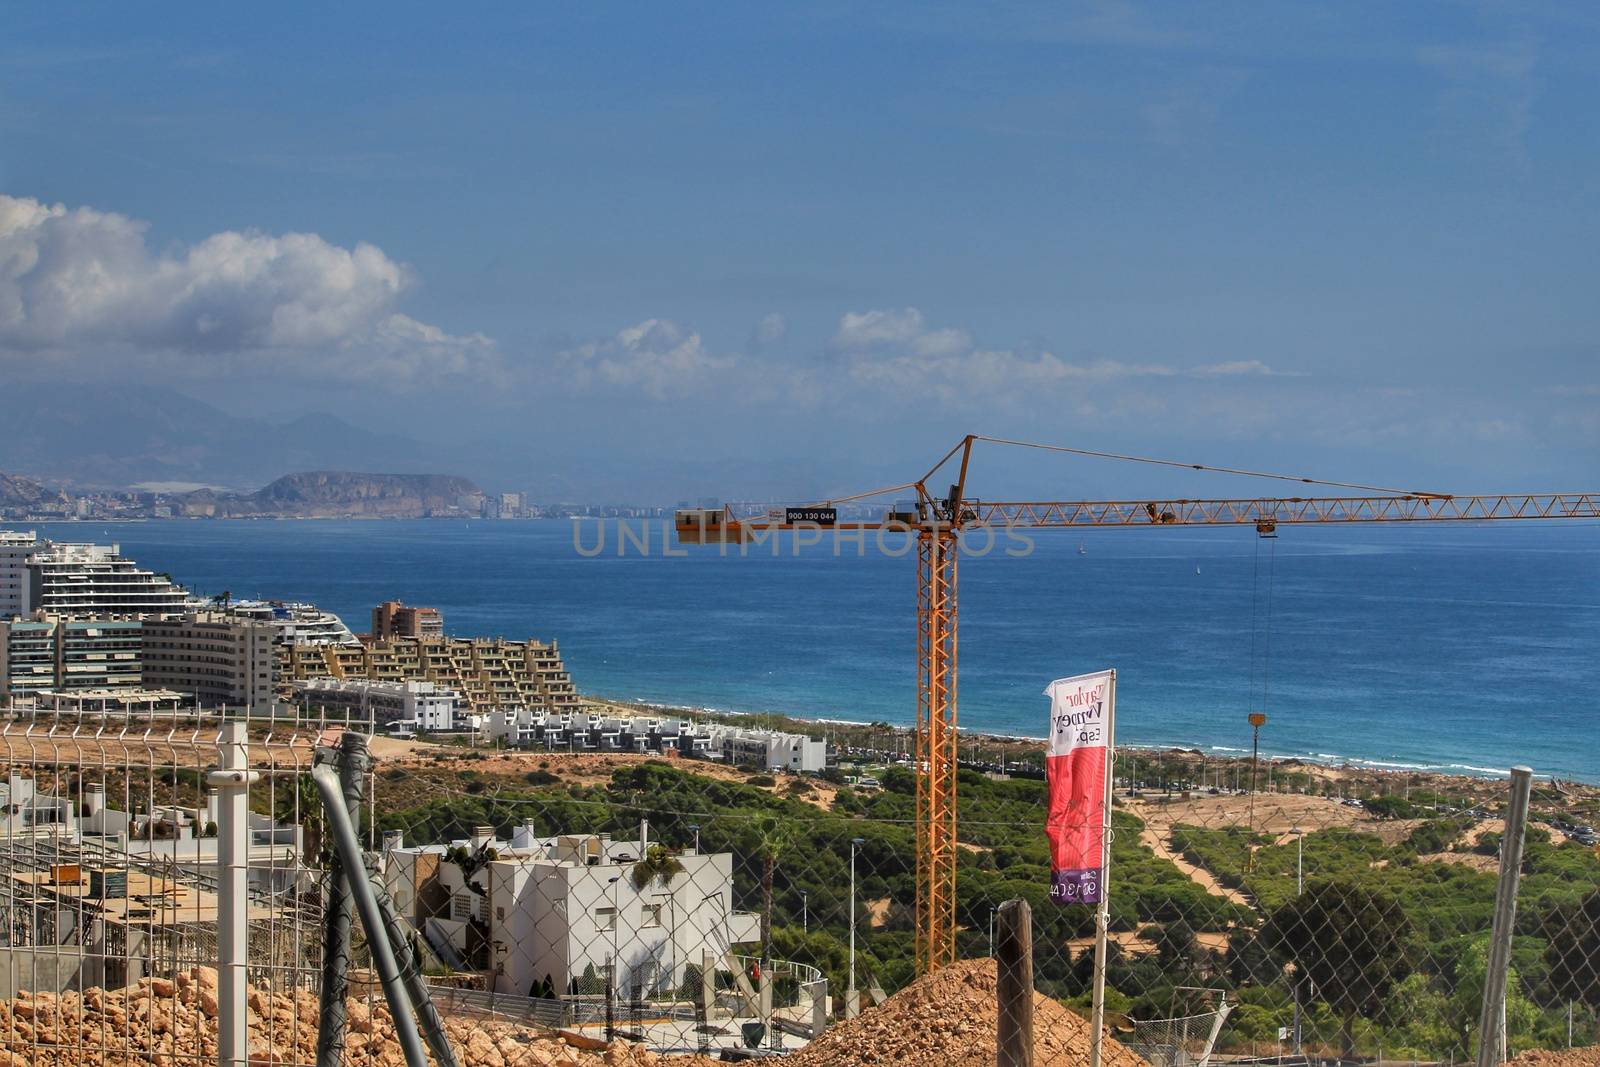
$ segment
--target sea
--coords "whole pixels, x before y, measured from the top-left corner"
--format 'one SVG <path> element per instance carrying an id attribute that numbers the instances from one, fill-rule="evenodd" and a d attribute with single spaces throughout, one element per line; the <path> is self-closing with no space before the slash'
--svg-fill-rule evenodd
<path id="1" fill-rule="evenodd" d="M 1180 746 L 1223 756 L 1251 750 L 1250 711 L 1265 711 L 1262 754 L 1360 766 L 1490 775 L 1524 763 L 1538 774 L 1600 783 L 1600 522 L 1281 528 L 1275 539 L 1246 528 L 1091 529 L 969 541 L 960 561 L 959 723 L 965 731 L 1043 737 L 1048 709 L 1042 690 L 1054 678 L 1109 668 L 1118 671 L 1117 741 L 1123 745 Z M 200 593 L 315 602 L 363 631 L 373 605 L 389 598 L 439 608 L 450 634 L 557 640 L 580 692 L 622 700 L 847 721 L 911 723 L 916 697 L 916 557 L 904 538 L 775 542 L 750 548 L 678 547 L 660 520 L 175 521 L 37 524 L 41 536 L 117 543 L 139 562 Z"/>

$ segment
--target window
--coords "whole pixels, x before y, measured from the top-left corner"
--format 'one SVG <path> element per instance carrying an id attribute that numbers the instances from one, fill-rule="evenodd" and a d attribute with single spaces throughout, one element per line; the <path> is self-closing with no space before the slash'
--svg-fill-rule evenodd
<path id="1" fill-rule="evenodd" d="M 594 917 L 596 925 L 599 929 L 608 931 L 616 929 L 616 909 L 609 906 L 602 906 L 594 909 Z"/>
<path id="2" fill-rule="evenodd" d="M 657 928 L 661 926 L 661 918 L 662 904 L 645 904 L 642 909 L 642 919 L 641 926 L 645 928 Z"/>

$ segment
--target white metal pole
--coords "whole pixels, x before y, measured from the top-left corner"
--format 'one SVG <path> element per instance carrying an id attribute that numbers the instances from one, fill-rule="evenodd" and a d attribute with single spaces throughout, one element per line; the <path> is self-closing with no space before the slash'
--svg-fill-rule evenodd
<path id="1" fill-rule="evenodd" d="M 1109 879 L 1111 860 L 1113 782 L 1111 772 L 1114 755 L 1114 731 L 1116 672 L 1112 670 L 1109 677 L 1106 701 L 1106 773 L 1102 833 L 1102 861 L 1099 904 L 1096 913 L 1095 954 L 1090 1043 L 1090 1067 L 1101 1067 L 1104 1023 L 1104 1001 L 1109 913 Z"/>
<path id="2" fill-rule="evenodd" d="M 219 1026 L 218 1067 L 245 1067 L 248 1061 L 247 954 L 247 907 L 248 789 L 250 780 L 245 722 L 232 721 L 223 723 L 219 744 L 219 770 L 209 778 L 218 791 L 218 1016 Z"/>

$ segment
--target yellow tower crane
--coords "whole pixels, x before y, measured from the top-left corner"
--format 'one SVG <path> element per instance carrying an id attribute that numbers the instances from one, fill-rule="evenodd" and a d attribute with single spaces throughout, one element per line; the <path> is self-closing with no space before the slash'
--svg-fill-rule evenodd
<path id="1" fill-rule="evenodd" d="M 1244 525 L 1266 535 L 1284 524 L 1462 522 L 1600 518 L 1600 493 L 1554 493 L 1465 495 L 1412 491 L 971 435 L 965 437 L 917 481 L 807 505 L 769 509 L 762 514 L 736 515 L 733 508 L 680 510 L 674 519 L 678 540 L 685 544 L 740 544 L 762 540 L 785 530 L 898 531 L 916 538 L 918 575 L 918 693 L 916 723 L 916 822 L 917 858 L 916 958 L 920 974 L 939 969 L 955 960 L 957 831 L 957 690 L 958 656 L 957 565 L 959 535 L 980 528 L 1024 530 L 1061 528 Z M 1100 501 L 987 501 L 968 495 L 967 480 L 974 445 L 982 442 L 1081 456 L 1285 481 L 1351 491 L 1362 495 Z M 915 491 L 914 503 L 891 505 L 879 519 L 839 522 L 837 506 L 909 491 Z M 942 496 L 929 489 L 941 469 L 958 459 L 958 474 Z"/>

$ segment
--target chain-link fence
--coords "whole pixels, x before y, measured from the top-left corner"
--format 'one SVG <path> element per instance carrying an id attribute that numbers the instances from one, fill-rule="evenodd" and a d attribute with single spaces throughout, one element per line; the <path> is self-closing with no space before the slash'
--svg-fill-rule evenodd
<path id="1" fill-rule="evenodd" d="M 1006 901 L 1027 901 L 1035 1063 L 1088 1062 L 1096 934 L 1094 908 L 1051 901 L 1042 768 L 1021 746 L 990 752 L 964 746 L 958 793 L 957 965 L 930 979 L 915 976 L 915 779 L 905 743 L 836 744 L 826 771 L 790 774 L 760 745 L 722 760 L 667 753 L 508 750 L 378 736 L 371 739 L 372 768 L 356 776 L 356 836 L 455 1053 L 466 1067 L 510 1067 L 578 1058 L 611 1039 L 690 1056 L 793 1054 L 798 1064 L 993 1062 L 1003 982 L 990 959 L 1006 948 Z M 1102 1064 L 1198 1065 L 1261 1059 L 1464 1062 L 1477 1054 L 1506 804 L 1505 782 L 1374 775 L 1281 764 L 1259 772 L 1189 754 L 1122 754 L 1115 765 Z M 226 857 L 218 851 L 225 722 L 189 712 L 158 719 L 55 715 L 0 724 L 6 819 L 0 873 L 0 1028 L 17 1058 L 48 1063 L 217 1061 Z M 316 1064 L 331 905 L 328 872 L 337 834 L 313 770 L 343 746 L 327 721 L 275 721 L 245 726 L 248 1055 L 283 1064 Z M 1509 1053 L 1590 1045 L 1600 1038 L 1600 864 L 1591 837 L 1600 792 L 1543 782 L 1534 788 L 1508 970 L 1505 1028 Z M 340 1062 L 402 1062 L 360 915 L 354 916 Z"/>
<path id="2" fill-rule="evenodd" d="M 476 986 L 484 1004 L 527 1013 L 601 1040 L 616 1034 L 678 1052 L 733 1047 L 850 1055 L 850 1043 L 890 1042 L 896 1010 L 928 1045 L 985 1031 L 993 1046 L 995 917 L 1005 900 L 1031 903 L 1033 982 L 1053 1006 L 1035 1025 L 1062 1051 L 1083 1048 L 1094 974 L 1094 909 L 1052 903 L 1044 826 L 1045 784 L 1037 765 L 974 757 L 959 779 L 958 964 L 936 995 L 909 988 L 904 1006 L 848 1028 L 839 1024 L 914 983 L 914 771 L 896 746 L 843 752 L 843 764 L 816 776 L 669 755 L 487 750 L 404 742 L 392 745 L 376 774 L 377 820 L 389 890 L 451 981 Z M 1301 766 L 1263 769 L 1252 792 L 1247 765 L 1122 753 L 1117 761 L 1106 978 L 1107 1059 L 1126 1050 L 1165 1064 L 1263 1057 L 1457 1062 L 1474 1058 L 1495 898 L 1505 782 L 1364 776 Z M 1506 1023 L 1510 1052 L 1595 1042 L 1600 960 L 1595 945 L 1600 863 L 1586 839 L 1595 793 L 1536 789 L 1517 916 Z"/>
<path id="3" fill-rule="evenodd" d="M 0 725 L 0 1001 L 0 1018 L 12 1063 L 217 1063 L 219 964 L 226 923 L 240 917 L 254 1012 L 248 1024 L 249 1043 L 287 1064 L 311 1061 L 295 1053 L 316 1035 L 316 1013 L 296 1009 L 314 998 L 314 962 L 322 924 L 314 859 L 314 816 L 294 785 L 309 763 L 314 732 L 255 723 L 245 731 L 253 776 L 237 862 L 243 902 L 223 879 L 222 792 L 216 780 L 223 725 L 221 718 L 191 711 L 136 715 L 107 711 L 29 711 Z"/>

